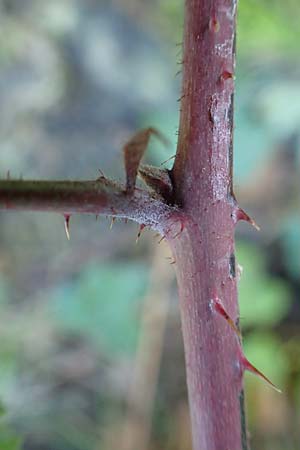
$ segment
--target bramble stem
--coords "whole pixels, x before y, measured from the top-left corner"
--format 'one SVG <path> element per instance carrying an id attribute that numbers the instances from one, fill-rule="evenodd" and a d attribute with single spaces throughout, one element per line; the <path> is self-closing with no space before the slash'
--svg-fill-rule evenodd
<path id="1" fill-rule="evenodd" d="M 179 292 L 194 450 L 247 450 L 243 401 L 243 368 L 241 362 L 241 349 L 238 334 L 235 329 L 239 319 L 234 249 L 234 233 L 237 220 L 251 220 L 242 210 L 238 209 L 232 190 L 232 149 L 236 0 L 185 0 L 185 23 L 183 57 L 183 82 L 178 146 L 174 166 L 170 174 L 171 181 L 169 186 L 169 172 L 163 174 L 155 172 L 146 174 L 156 190 L 157 195 L 135 188 L 135 179 L 145 143 L 149 137 L 150 128 L 136 135 L 125 150 L 125 164 L 127 176 L 127 188 L 102 177 L 95 181 L 0 181 L 0 210 L 28 210 L 53 211 L 68 215 L 75 213 L 102 214 L 131 219 L 149 226 L 165 235 L 174 253 Z M 224 319 L 212 305 L 212 299 L 219 298 L 228 316 L 234 323 Z M 173 203 L 178 206 L 171 207 L 166 203 Z"/>
<path id="2" fill-rule="evenodd" d="M 47 181 L 13 180 L 0 180 L 0 210 L 52 211 L 64 214 L 84 213 L 108 215 L 116 217 L 131 219 L 141 224 L 150 225 L 153 229 L 163 232 L 163 224 L 174 210 L 159 199 L 152 196 L 146 191 L 136 189 L 133 194 L 127 194 L 124 187 L 101 176 L 98 180 L 92 181 Z"/>
<path id="3" fill-rule="evenodd" d="M 185 26 L 183 50 L 183 81 L 178 148 L 173 170 L 171 175 L 175 190 L 175 202 L 180 205 L 185 219 L 183 231 L 177 239 L 169 239 L 175 258 L 180 300 L 190 409 L 194 450 L 245 450 L 245 434 L 241 425 L 240 396 L 242 389 L 242 372 L 239 357 L 240 344 L 237 334 L 223 317 L 211 308 L 211 299 L 219 298 L 231 318 L 238 324 L 237 284 L 235 274 L 234 239 L 235 226 L 234 211 L 236 207 L 232 191 L 232 146 L 235 39 L 236 0 L 186 0 L 185 5 Z"/>

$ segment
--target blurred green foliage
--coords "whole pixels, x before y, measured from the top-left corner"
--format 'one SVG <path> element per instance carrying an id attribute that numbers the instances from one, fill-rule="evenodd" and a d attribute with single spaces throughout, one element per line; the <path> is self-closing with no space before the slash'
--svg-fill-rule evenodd
<path id="1" fill-rule="evenodd" d="M 0 406 L 0 446 L 1 450 L 20 450 L 21 448 L 22 442 L 21 438 L 17 436 L 15 432 L 7 425 L 5 423 L 5 417 L 6 411 L 3 405 L 1 403 Z"/>
<path id="2" fill-rule="evenodd" d="M 296 215 L 292 215 L 287 219 L 283 225 L 281 238 L 283 245 L 284 260 L 286 261 L 287 269 L 289 273 L 294 279 L 295 281 L 299 280 L 300 268 L 299 245 L 300 215 L 298 214 Z"/>
<path id="3" fill-rule="evenodd" d="M 276 325 L 286 316 L 290 308 L 292 300 L 290 289 L 288 284 L 284 280 L 273 277 L 267 272 L 266 261 L 263 251 L 258 248 L 244 242 L 238 241 L 236 255 L 238 264 L 237 269 L 239 279 L 239 299 L 241 323 L 242 328 L 245 332 L 244 345 L 246 356 L 253 364 L 266 374 L 272 374 L 273 378 L 272 380 L 280 386 L 284 386 L 288 369 L 288 365 L 284 350 L 282 346 L 279 338 L 273 330 Z"/>
<path id="4" fill-rule="evenodd" d="M 298 42 L 300 38 L 299 20 L 300 10 L 300 5 L 298 0 L 288 0 L 283 2 L 280 0 L 240 0 L 238 6 L 237 37 L 238 35 L 238 56 L 243 56 L 250 53 L 257 58 L 265 54 L 269 57 L 281 53 L 286 57 L 291 56 L 298 52 Z"/>
<path id="5" fill-rule="evenodd" d="M 255 331 L 248 333 L 244 341 L 244 350 L 247 357 L 258 369 L 268 376 L 272 374 L 272 381 L 275 385 L 284 390 L 288 372 L 288 359 L 285 354 L 281 341 L 275 333 L 270 330 L 264 331 Z M 262 383 L 263 381 L 252 374 L 247 377 L 248 382 L 253 384 Z"/>
<path id="6" fill-rule="evenodd" d="M 237 244 L 237 261 L 240 265 L 240 269 L 239 294 L 239 298 L 241 321 L 242 327 L 262 327 L 265 329 L 270 328 L 284 318 L 290 308 L 291 302 L 291 295 L 288 284 L 281 279 L 270 276 L 267 272 L 264 253 L 258 248 L 250 244 L 239 242 Z"/>
<path id="7" fill-rule="evenodd" d="M 109 354 L 113 353 L 124 354 L 132 354 L 136 347 L 139 319 L 143 296 L 147 287 L 148 271 L 146 265 L 127 262 L 123 264 L 120 262 L 116 264 L 94 265 L 84 268 L 76 280 L 58 287 L 53 292 L 49 291 L 49 303 L 50 313 L 53 314 L 58 327 L 66 332 L 79 333 L 92 340 L 97 348 Z"/>

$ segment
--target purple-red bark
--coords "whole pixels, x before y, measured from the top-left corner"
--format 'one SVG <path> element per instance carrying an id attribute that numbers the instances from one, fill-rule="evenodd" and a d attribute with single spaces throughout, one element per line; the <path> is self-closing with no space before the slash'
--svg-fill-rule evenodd
<path id="1" fill-rule="evenodd" d="M 212 307 L 212 299 L 219 298 L 231 318 L 238 324 L 237 284 L 235 272 L 234 239 L 237 206 L 232 189 L 232 144 L 235 41 L 236 0 L 186 0 L 183 57 L 183 85 L 178 147 L 172 175 L 175 192 L 175 198 L 185 215 L 183 233 L 176 239 L 170 241 L 175 256 L 181 311 L 194 450 L 238 450 L 245 446 L 241 422 L 241 400 L 243 368 L 241 362 L 241 345 L 237 335 L 227 321 Z"/>

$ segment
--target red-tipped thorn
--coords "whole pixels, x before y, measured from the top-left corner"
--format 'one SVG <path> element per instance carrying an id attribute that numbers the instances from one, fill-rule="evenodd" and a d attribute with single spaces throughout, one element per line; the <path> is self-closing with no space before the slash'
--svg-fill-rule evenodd
<path id="1" fill-rule="evenodd" d="M 224 70 L 221 74 L 220 79 L 221 82 L 224 82 L 228 80 L 234 80 L 234 76 L 233 73 L 228 70 Z"/>
<path id="2" fill-rule="evenodd" d="M 136 240 L 136 244 L 137 244 L 141 235 L 141 234 L 146 226 L 147 225 L 141 224 L 139 228 L 139 230 Z"/>
<path id="3" fill-rule="evenodd" d="M 64 219 L 65 232 L 68 240 L 70 240 L 70 219 L 71 215 L 69 214 L 64 214 L 64 217 L 65 221 Z"/>
<path id="4" fill-rule="evenodd" d="M 212 17 L 209 22 L 209 28 L 212 32 L 217 33 L 219 32 L 220 28 L 220 24 L 216 17 Z"/>
<path id="5" fill-rule="evenodd" d="M 256 223 L 245 211 L 240 208 L 238 208 L 235 214 L 236 218 L 236 221 L 242 220 L 246 221 L 252 225 L 255 229 L 259 231 L 260 229 L 260 228 Z"/>
<path id="6" fill-rule="evenodd" d="M 175 258 L 170 257 L 166 257 L 167 260 L 171 261 L 170 264 L 171 265 L 175 264 L 176 262 Z"/>
<path id="7" fill-rule="evenodd" d="M 244 370 L 247 370 L 252 373 L 258 376 L 264 380 L 267 383 L 276 391 L 280 393 L 282 393 L 282 391 L 273 384 L 266 376 L 249 362 L 243 353 L 241 349 L 240 348 L 240 352 L 239 359 L 240 357 L 240 362 Z"/>
<path id="8" fill-rule="evenodd" d="M 210 305 L 211 309 L 221 315 L 227 322 L 240 339 L 241 339 L 241 333 L 239 329 L 235 324 L 233 320 L 229 315 L 225 309 L 225 308 L 221 300 L 217 297 L 214 298 L 210 300 Z"/>

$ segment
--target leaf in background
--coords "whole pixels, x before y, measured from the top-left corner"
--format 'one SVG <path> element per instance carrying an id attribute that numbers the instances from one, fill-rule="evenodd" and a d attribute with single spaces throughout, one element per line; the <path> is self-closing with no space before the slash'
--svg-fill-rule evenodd
<path id="1" fill-rule="evenodd" d="M 289 369 L 289 365 L 283 349 L 282 344 L 278 338 L 272 332 L 260 332 L 256 331 L 247 335 L 243 345 L 244 347 L 245 354 L 249 360 L 265 374 L 270 377 L 275 384 L 280 388 L 283 388 L 287 374 Z"/>
<path id="2" fill-rule="evenodd" d="M 58 326 L 64 331 L 77 332 L 95 341 L 98 347 L 110 352 L 123 353 L 129 353 L 134 352 L 138 333 L 139 309 L 146 287 L 148 276 L 146 266 L 139 264 L 117 264 L 90 266 L 83 271 L 75 282 L 63 285 L 50 294 L 49 307 L 53 314 Z"/>
<path id="3" fill-rule="evenodd" d="M 299 280 L 300 272 L 300 258 L 299 254 L 300 242 L 300 237 L 299 233 L 300 227 L 300 220 L 299 215 L 290 217 L 283 226 L 283 232 L 281 237 L 281 241 L 283 246 L 284 260 L 287 268 L 289 272 L 295 280 Z"/>
<path id="4" fill-rule="evenodd" d="M 283 281 L 269 276 L 265 269 L 265 263 L 263 253 L 252 245 L 238 242 L 237 247 L 237 261 L 243 268 L 243 272 L 239 284 L 239 298 L 241 322 L 242 326 L 272 326 L 282 319 L 288 311 L 291 303 L 290 293 L 286 283 Z"/>
<path id="5" fill-rule="evenodd" d="M 3 420 L 3 415 L 4 417 L 6 412 L 5 408 L 1 402 L 0 403 L 0 449 L 3 450 L 17 450 L 21 449 L 21 438 L 17 436 Z"/>
<path id="6" fill-rule="evenodd" d="M 269 58 L 270 53 L 278 54 L 279 52 L 292 54 L 293 52 L 298 51 L 299 31 L 298 20 L 300 7 L 298 1 L 284 2 L 280 0 L 244 0 L 239 3 L 239 8 L 237 25 L 238 45 L 238 54 L 254 54 L 258 51 L 260 54 L 267 53 Z"/>
<path id="7" fill-rule="evenodd" d="M 263 124 L 258 125 L 254 123 L 249 116 L 249 111 L 247 112 L 243 104 L 237 104 L 236 113 L 236 127 L 234 131 L 234 138 L 236 151 L 234 157 L 234 171 L 237 184 L 243 182 L 251 176 L 256 171 L 259 164 L 263 164 L 268 156 L 268 152 L 273 148 L 270 133 L 267 133 Z M 237 95 L 237 102 L 239 101 L 238 94 Z M 252 139 L 248 139 L 250 135 Z"/>
<path id="8" fill-rule="evenodd" d="M 295 81 L 288 78 L 286 79 L 282 78 L 269 83 L 262 88 L 257 96 L 256 103 L 257 112 L 258 116 L 263 117 L 265 122 L 265 126 L 269 128 L 269 132 L 273 133 L 273 138 L 281 139 L 286 136 L 298 130 L 300 119 L 300 85 L 298 80 Z"/>
<path id="9" fill-rule="evenodd" d="M 21 450 L 21 445 L 22 443 L 20 438 L 13 435 L 15 434 L 2 426 L 0 428 L 0 446 L 1 450 Z"/>

